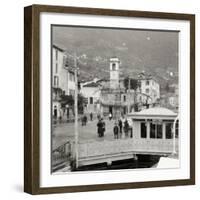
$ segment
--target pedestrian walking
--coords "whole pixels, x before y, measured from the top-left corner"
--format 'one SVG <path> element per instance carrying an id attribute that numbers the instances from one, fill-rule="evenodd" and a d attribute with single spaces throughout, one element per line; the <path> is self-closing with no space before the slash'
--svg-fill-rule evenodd
<path id="1" fill-rule="evenodd" d="M 114 139 L 118 139 L 119 137 L 119 128 L 117 124 L 117 123 L 116 121 L 113 129 L 114 137 Z"/>
<path id="2" fill-rule="evenodd" d="M 103 130 L 103 125 L 101 121 L 101 120 L 100 118 L 97 124 L 97 129 L 98 137 L 101 137 Z"/>
<path id="3" fill-rule="evenodd" d="M 93 113 L 91 111 L 90 116 L 90 121 L 93 121 Z"/>
<path id="4" fill-rule="evenodd" d="M 122 133 L 122 120 L 120 119 L 119 118 L 118 123 L 119 129 L 120 137 L 121 139 Z"/>
<path id="5" fill-rule="evenodd" d="M 87 121 L 87 116 L 85 114 L 84 119 L 84 124 L 86 127 Z"/>
<path id="6" fill-rule="evenodd" d="M 81 117 L 82 126 L 84 126 L 84 116 Z"/>
<path id="7" fill-rule="evenodd" d="M 102 124 L 102 137 L 104 137 L 104 134 L 106 130 L 106 124 L 104 120 L 103 121 L 103 117 L 101 120 Z"/>
<path id="8" fill-rule="evenodd" d="M 103 137 L 104 136 L 105 128 L 105 121 L 104 123 L 103 119 L 100 119 L 97 124 L 98 129 L 97 127 L 98 138 L 99 137 Z"/>
<path id="9" fill-rule="evenodd" d="M 127 120 L 125 120 L 124 124 L 124 128 L 125 138 L 129 137 L 128 136 L 129 129 L 129 125 Z"/>

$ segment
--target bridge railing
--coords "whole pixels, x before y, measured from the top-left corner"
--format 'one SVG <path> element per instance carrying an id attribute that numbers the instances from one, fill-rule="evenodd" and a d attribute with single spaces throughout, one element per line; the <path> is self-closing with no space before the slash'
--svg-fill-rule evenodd
<path id="1" fill-rule="evenodd" d="M 163 139 L 117 139 L 119 140 L 105 141 L 90 141 L 82 143 L 79 144 L 79 159 L 84 158 L 107 155 L 111 154 L 135 152 L 146 154 L 150 153 L 153 154 L 169 154 L 173 152 L 173 140 L 171 139 L 161 140 Z M 176 138 L 176 151 L 178 151 L 178 141 Z"/>
<path id="2" fill-rule="evenodd" d="M 65 166 L 70 163 L 71 154 L 72 152 L 72 148 L 73 148 L 71 143 L 72 142 L 68 141 L 67 142 L 54 149 L 53 148 L 52 155 L 52 171 L 54 171 L 59 168 L 63 168 Z"/>

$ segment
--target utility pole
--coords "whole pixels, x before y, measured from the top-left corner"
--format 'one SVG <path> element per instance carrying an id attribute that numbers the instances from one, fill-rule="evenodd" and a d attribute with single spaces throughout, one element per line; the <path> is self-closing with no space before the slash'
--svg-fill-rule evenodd
<path id="1" fill-rule="evenodd" d="M 79 138 L 78 129 L 78 79 L 77 75 L 78 77 L 78 73 L 77 60 L 76 53 L 74 53 L 74 66 L 75 82 L 75 96 L 74 100 L 75 116 L 75 125 L 74 123 L 75 127 L 75 156 L 76 164 L 76 168 L 78 168 L 78 142 Z"/>
<path id="2" fill-rule="evenodd" d="M 72 57 L 74 61 L 74 68 L 75 86 L 74 103 L 75 119 L 74 127 L 75 131 L 75 159 L 76 167 L 77 169 L 79 165 L 78 164 L 78 156 L 79 158 L 78 151 L 78 142 L 79 138 L 78 127 L 78 74 L 77 57 L 76 53 L 75 51 L 73 55 L 72 55 L 66 52 L 65 52 L 68 56 Z"/>
<path id="3" fill-rule="evenodd" d="M 128 77 L 128 113 L 130 113 L 130 107 L 131 101 L 130 88 L 131 86 L 130 77 Z"/>

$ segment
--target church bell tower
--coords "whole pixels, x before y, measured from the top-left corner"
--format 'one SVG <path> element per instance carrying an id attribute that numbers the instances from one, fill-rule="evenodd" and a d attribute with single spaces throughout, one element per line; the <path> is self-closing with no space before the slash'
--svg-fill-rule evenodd
<path id="1" fill-rule="evenodd" d="M 120 60 L 118 58 L 114 57 L 112 58 L 110 58 L 110 87 L 111 89 L 115 89 L 119 88 L 119 68 Z"/>

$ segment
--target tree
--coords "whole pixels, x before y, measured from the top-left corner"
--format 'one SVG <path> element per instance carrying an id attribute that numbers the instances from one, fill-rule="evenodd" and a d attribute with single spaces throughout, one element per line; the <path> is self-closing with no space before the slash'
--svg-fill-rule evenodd
<path id="1" fill-rule="evenodd" d="M 73 108 L 74 111 L 74 97 L 71 95 L 62 95 L 60 96 L 61 100 L 60 100 L 62 108 L 64 108 L 65 110 L 66 105 L 67 105 L 72 108 Z M 85 104 L 86 104 L 85 99 L 81 94 L 78 94 L 78 111 L 79 113 L 83 113 L 83 109 Z"/>
<path id="2" fill-rule="evenodd" d="M 139 84 L 138 80 L 129 78 L 130 77 L 128 77 L 124 79 L 124 85 L 127 91 L 129 88 L 129 83 L 130 85 L 130 89 L 136 90 L 139 86 Z M 130 80 L 130 84 L 129 82 Z"/>
<path id="3" fill-rule="evenodd" d="M 67 105 L 72 106 L 74 105 L 74 100 L 72 95 L 64 95 L 64 94 L 60 96 L 61 100 L 61 104 L 63 108 L 64 107 Z"/>

